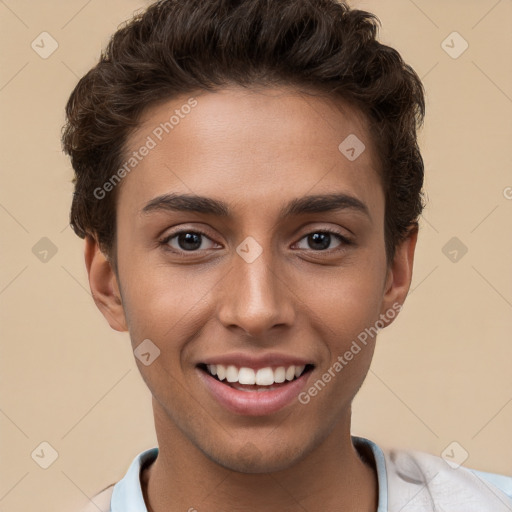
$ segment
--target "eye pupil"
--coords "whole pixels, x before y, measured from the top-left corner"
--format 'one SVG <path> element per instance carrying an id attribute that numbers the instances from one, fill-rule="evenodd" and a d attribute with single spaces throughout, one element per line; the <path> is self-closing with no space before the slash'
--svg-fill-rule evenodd
<path id="1" fill-rule="evenodd" d="M 309 239 L 313 244 L 313 248 L 319 250 L 317 249 L 323 250 L 328 248 L 330 243 L 330 234 L 326 233 L 316 233 L 309 235 Z M 316 246 L 315 248 L 315 244 L 320 244 L 320 247 Z"/>
<path id="2" fill-rule="evenodd" d="M 201 235 L 194 233 L 182 233 L 178 235 L 178 243 L 181 249 L 186 250 L 191 250 L 198 249 L 201 245 Z M 193 246 L 192 248 L 187 244 L 192 244 Z"/>

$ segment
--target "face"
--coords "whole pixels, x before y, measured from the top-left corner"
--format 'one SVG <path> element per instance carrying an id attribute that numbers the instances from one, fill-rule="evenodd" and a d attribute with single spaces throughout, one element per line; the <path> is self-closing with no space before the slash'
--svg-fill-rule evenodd
<path id="1" fill-rule="evenodd" d="M 148 110 L 137 131 L 128 139 L 128 156 L 152 140 L 155 144 L 120 183 L 117 206 L 117 277 L 94 246 L 89 247 L 87 260 L 93 294 L 113 328 L 129 331 L 134 350 L 144 341 L 145 364 L 137 360 L 140 371 L 152 394 L 159 428 L 175 431 L 185 442 L 222 466 L 244 472 L 265 472 L 287 468 L 315 450 L 335 432 L 346 432 L 350 423 L 350 405 L 369 368 L 375 340 L 366 329 L 391 323 L 410 283 L 414 237 L 397 250 L 396 263 L 386 263 L 384 232 L 384 198 L 373 148 L 362 115 L 353 108 L 334 100 L 286 89 L 241 90 L 236 87 L 195 95 L 195 104 L 186 95 Z M 353 133 L 366 147 L 355 160 L 361 145 L 357 141 L 341 152 L 340 143 Z M 177 110 L 172 129 L 161 127 Z"/>

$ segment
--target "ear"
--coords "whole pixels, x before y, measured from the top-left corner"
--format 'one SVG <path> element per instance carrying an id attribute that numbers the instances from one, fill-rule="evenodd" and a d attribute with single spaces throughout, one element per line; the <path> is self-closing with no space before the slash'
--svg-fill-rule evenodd
<path id="1" fill-rule="evenodd" d="M 124 332 L 128 331 L 126 319 L 116 275 L 111 264 L 101 251 L 95 238 L 87 234 L 85 241 L 85 245 L 84 256 L 89 279 L 89 283 L 93 298 L 97 306 L 113 329 L 120 332 Z"/>
<path id="2" fill-rule="evenodd" d="M 414 257 L 418 234 L 418 226 L 413 226 L 410 229 L 406 239 L 397 246 L 394 259 L 388 269 L 384 291 L 380 318 L 384 322 L 386 326 L 391 324 L 404 303 L 409 290 L 412 279 Z"/>

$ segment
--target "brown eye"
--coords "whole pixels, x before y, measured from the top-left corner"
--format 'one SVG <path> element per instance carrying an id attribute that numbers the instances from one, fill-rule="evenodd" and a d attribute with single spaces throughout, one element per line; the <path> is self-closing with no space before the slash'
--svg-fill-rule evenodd
<path id="1" fill-rule="evenodd" d="M 184 230 L 170 235 L 164 239 L 161 243 L 168 246 L 177 251 L 190 252 L 196 252 L 201 249 L 205 250 L 213 247 L 205 247 L 203 243 L 206 238 L 212 245 L 216 245 L 204 233 L 196 231 Z"/>
<path id="2" fill-rule="evenodd" d="M 307 247 L 298 247 L 301 249 L 311 249 L 317 251 L 325 251 L 331 249 L 335 249 L 341 246 L 350 245 L 351 241 L 339 233 L 332 231 L 317 231 L 310 233 L 300 240 L 306 240 Z M 330 247 L 333 240 L 333 237 L 337 239 L 339 243 L 334 247 Z"/>

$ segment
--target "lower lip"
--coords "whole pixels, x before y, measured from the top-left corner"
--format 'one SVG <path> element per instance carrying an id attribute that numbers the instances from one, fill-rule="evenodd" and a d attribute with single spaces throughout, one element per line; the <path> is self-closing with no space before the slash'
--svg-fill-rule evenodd
<path id="1" fill-rule="evenodd" d="M 297 399 L 299 394 L 305 385 L 311 371 L 306 372 L 298 378 L 285 385 L 273 390 L 265 391 L 241 391 L 234 388 L 219 381 L 215 378 L 204 371 L 198 368 L 199 376 L 210 392 L 222 406 L 233 413 L 250 416 L 262 416 L 271 414 L 277 412 Z"/>

